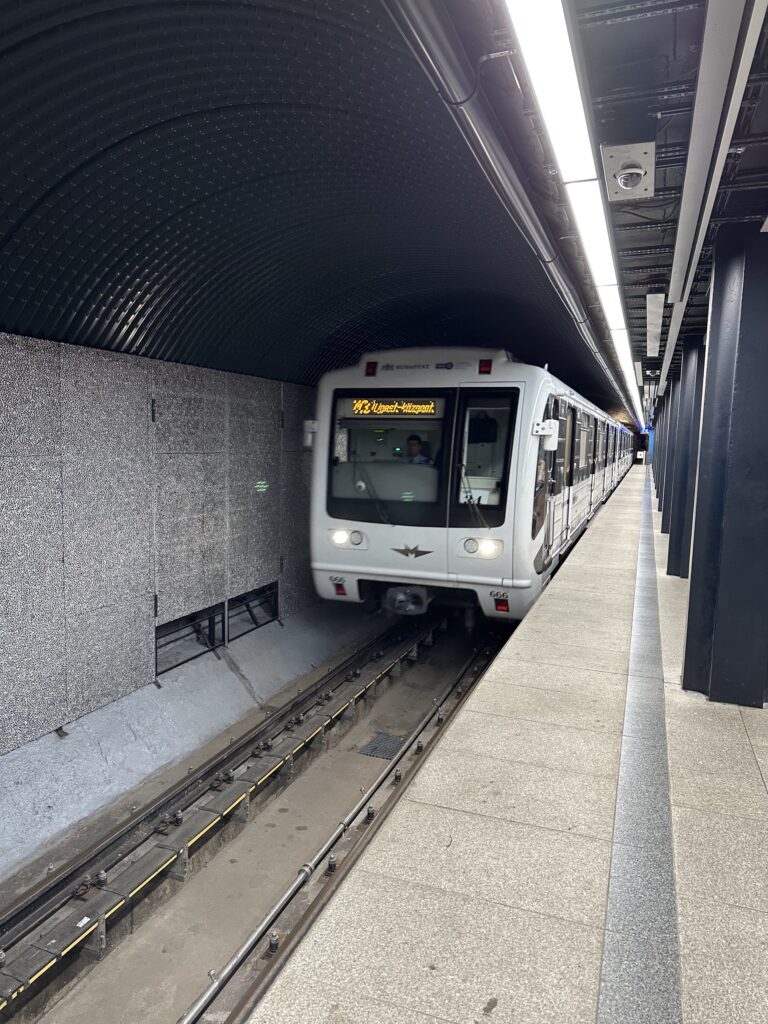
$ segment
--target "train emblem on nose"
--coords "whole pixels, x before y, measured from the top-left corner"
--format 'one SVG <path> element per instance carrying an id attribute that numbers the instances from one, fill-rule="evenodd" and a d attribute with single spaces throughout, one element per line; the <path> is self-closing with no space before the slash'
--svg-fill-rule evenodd
<path id="1" fill-rule="evenodd" d="M 406 557 L 418 558 L 433 553 L 432 551 L 422 550 L 417 545 L 413 547 L 392 548 L 392 550 Z"/>

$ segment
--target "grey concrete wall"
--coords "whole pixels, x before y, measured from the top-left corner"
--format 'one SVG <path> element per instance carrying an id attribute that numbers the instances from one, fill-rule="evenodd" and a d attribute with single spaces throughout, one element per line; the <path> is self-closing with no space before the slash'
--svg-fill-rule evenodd
<path id="1" fill-rule="evenodd" d="M 283 627 L 273 622 L 232 642 L 226 660 L 211 652 L 163 674 L 161 690 L 151 686 L 134 691 L 72 723 L 65 738 L 50 733 L 0 757 L 0 881 L 45 850 L 74 824 L 117 801 L 169 765 L 176 764 L 280 692 L 290 682 L 336 655 L 344 646 L 361 644 L 383 628 L 382 617 L 365 615 L 362 608 L 325 601 L 288 618 Z"/>
<path id="2" fill-rule="evenodd" d="M 154 626 L 279 579 L 283 618 L 316 600 L 308 571 L 308 458 L 301 446 L 301 421 L 313 415 L 314 389 L 67 345 L 0 334 L 0 753 L 21 745 L 151 682 L 154 677 Z M 158 599 L 158 618 L 154 618 L 154 594 Z"/>

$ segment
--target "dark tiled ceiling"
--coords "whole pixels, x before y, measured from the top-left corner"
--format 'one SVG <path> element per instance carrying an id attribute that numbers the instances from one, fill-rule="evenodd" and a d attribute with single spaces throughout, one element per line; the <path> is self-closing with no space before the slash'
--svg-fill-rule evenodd
<path id="1" fill-rule="evenodd" d="M 324 369 L 353 361 L 366 348 L 418 344 L 503 345 L 529 361 L 543 362 L 606 407 L 616 399 L 459 135 L 448 113 L 377 1 L 221 0 L 127 2 L 123 0 L 6 0 L 0 7 L 0 188 L 0 330 L 303 382 L 313 382 Z"/>

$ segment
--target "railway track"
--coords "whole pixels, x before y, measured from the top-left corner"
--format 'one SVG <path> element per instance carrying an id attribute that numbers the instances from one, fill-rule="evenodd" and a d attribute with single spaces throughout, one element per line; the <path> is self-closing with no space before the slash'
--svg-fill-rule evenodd
<path id="1" fill-rule="evenodd" d="M 26 891 L 0 910 L 0 1019 L 34 1020 L 45 1003 L 44 988 L 67 983 L 84 967 L 107 954 L 112 934 L 122 935 L 137 908 L 168 878 L 182 882 L 219 834 L 231 829 L 231 823 L 245 824 L 254 806 L 289 782 L 303 758 L 308 758 L 322 746 L 325 735 L 354 721 L 361 702 L 370 700 L 382 682 L 400 671 L 403 663 L 416 658 L 420 644 L 429 643 L 441 620 L 431 617 L 425 624 L 400 623 L 383 633 L 283 705 L 264 721 L 201 765 L 194 773 L 169 788 L 40 883 Z"/>
<path id="2" fill-rule="evenodd" d="M 364 850 L 394 807 L 429 750 L 441 734 L 442 728 L 462 705 L 508 636 L 508 631 L 499 627 L 486 630 L 469 657 L 452 671 L 430 709 L 422 716 L 384 769 L 311 857 L 297 868 L 297 877 L 223 966 L 210 972 L 211 983 L 179 1019 L 177 1024 L 207 1024 L 214 1021 L 226 1024 L 244 1024 L 290 954 Z M 228 992 L 228 984 L 237 990 Z"/>

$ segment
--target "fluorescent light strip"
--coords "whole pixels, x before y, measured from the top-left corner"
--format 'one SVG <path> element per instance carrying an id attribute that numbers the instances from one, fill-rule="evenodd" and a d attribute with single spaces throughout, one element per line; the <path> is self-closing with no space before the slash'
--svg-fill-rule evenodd
<path id="1" fill-rule="evenodd" d="M 598 178 L 585 110 L 569 35 L 562 0 L 505 0 L 541 115 L 566 189 L 583 250 L 607 320 L 615 350 L 637 421 L 642 425 L 643 417 L 611 243 L 609 223 Z"/>
<path id="2" fill-rule="evenodd" d="M 625 329 L 626 323 L 621 298 L 620 291 L 618 285 L 607 285 L 597 286 L 597 290 L 605 317 L 610 330 L 619 329 Z"/>
<path id="3" fill-rule="evenodd" d="M 610 239 L 599 182 L 595 180 L 566 183 L 566 189 L 593 280 L 596 286 L 613 285 L 617 284 L 617 279 Z"/>
<path id="4" fill-rule="evenodd" d="M 642 361 L 635 361 L 634 365 L 635 371 L 635 375 L 638 386 L 642 391 L 643 384 L 643 380 Z"/>
<path id="5" fill-rule="evenodd" d="M 577 74 L 564 13 L 560 0 L 506 0 L 530 80 L 535 90 L 537 103 L 546 127 L 563 182 L 577 181 L 597 178 L 593 150 L 581 99 Z"/>
<path id="6" fill-rule="evenodd" d="M 647 342 L 647 355 L 652 358 L 657 358 L 659 353 L 665 298 L 665 293 L 647 293 L 646 298 Z"/>

